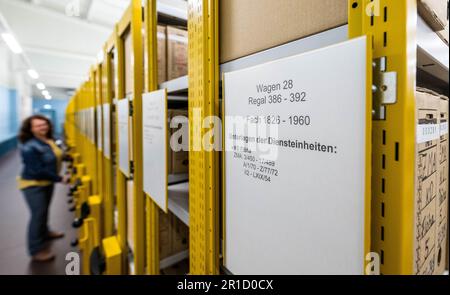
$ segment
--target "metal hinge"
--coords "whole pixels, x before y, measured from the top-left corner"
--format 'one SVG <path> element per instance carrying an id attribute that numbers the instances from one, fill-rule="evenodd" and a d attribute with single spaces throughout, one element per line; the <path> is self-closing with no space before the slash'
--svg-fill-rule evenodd
<path id="1" fill-rule="evenodd" d="M 397 101 L 397 72 L 386 72 L 387 68 L 387 60 L 385 56 L 380 58 L 374 59 L 373 66 L 373 120 L 386 120 L 386 109 L 385 105 L 391 104 L 395 104 Z"/>

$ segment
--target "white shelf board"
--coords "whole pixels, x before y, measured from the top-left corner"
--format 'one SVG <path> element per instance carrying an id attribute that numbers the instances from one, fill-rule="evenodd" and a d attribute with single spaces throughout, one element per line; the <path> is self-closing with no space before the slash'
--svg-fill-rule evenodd
<path id="1" fill-rule="evenodd" d="M 189 227 L 189 183 L 187 182 L 171 185 L 168 186 L 168 209 L 184 223 Z"/>
<path id="2" fill-rule="evenodd" d="M 157 3 L 157 12 L 166 15 L 187 21 L 188 17 L 187 8 L 187 3 L 186 1 L 178 0 L 158 0 Z"/>
<path id="3" fill-rule="evenodd" d="M 169 94 L 181 92 L 187 92 L 188 88 L 188 77 L 187 75 L 165 82 L 164 82 L 159 85 L 159 89 L 163 89 L 166 88 Z"/>
<path id="4" fill-rule="evenodd" d="M 163 269 L 171 266 L 188 258 L 189 256 L 189 250 L 184 250 L 184 251 L 177 253 L 171 256 L 165 258 L 160 261 L 160 269 Z"/>
<path id="5" fill-rule="evenodd" d="M 182 0 L 157 0 L 157 12 L 161 14 L 187 21 L 188 15 L 187 11 L 188 7 L 187 6 L 187 2 Z M 146 5 L 145 4 L 145 0 L 142 0 L 142 6 Z"/>
<path id="6" fill-rule="evenodd" d="M 328 46 L 348 40 L 348 25 L 345 25 L 316 34 L 297 40 L 254 54 L 232 61 L 225 63 L 220 66 L 221 73 L 224 73 L 238 70 L 254 66 L 264 63 L 299 54 L 324 47 Z"/>
<path id="7" fill-rule="evenodd" d="M 449 67 L 449 47 L 426 23 L 419 15 L 417 22 L 417 67 L 420 68 L 434 76 L 448 83 L 449 79 L 448 73 Z"/>
<path id="8" fill-rule="evenodd" d="M 169 174 L 168 177 L 168 184 L 170 185 L 182 182 L 185 182 L 189 180 L 189 175 L 188 173 L 185 173 L 181 174 Z"/>
<path id="9" fill-rule="evenodd" d="M 168 101 L 177 102 L 186 102 L 188 101 L 188 97 L 186 96 L 168 95 L 168 96 Z"/>

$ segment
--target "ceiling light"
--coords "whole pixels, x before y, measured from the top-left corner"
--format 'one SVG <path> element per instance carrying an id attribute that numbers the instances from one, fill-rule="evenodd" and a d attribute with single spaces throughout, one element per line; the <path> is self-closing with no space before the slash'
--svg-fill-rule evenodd
<path id="1" fill-rule="evenodd" d="M 18 54 L 22 53 L 23 51 L 20 45 L 12 34 L 6 33 L 2 33 L 1 35 L 3 39 L 13 53 Z"/>
<path id="2" fill-rule="evenodd" d="M 36 86 L 39 90 L 44 90 L 46 88 L 44 84 L 40 82 L 41 83 L 37 83 Z"/>
<path id="3" fill-rule="evenodd" d="M 49 96 L 50 95 L 48 91 L 49 90 L 43 90 L 42 93 L 43 96 Z"/>
<path id="4" fill-rule="evenodd" d="M 49 104 L 45 104 L 43 107 L 43 108 L 48 110 L 52 109 L 52 106 Z"/>
<path id="5" fill-rule="evenodd" d="M 33 69 L 29 69 L 28 71 L 28 75 L 33 79 L 38 79 L 39 77 L 39 75 L 36 70 Z"/>

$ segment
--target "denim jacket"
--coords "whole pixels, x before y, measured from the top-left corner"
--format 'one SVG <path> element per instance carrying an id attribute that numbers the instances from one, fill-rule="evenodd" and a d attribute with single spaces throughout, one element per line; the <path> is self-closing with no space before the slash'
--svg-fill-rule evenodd
<path id="1" fill-rule="evenodd" d="M 59 182 L 63 179 L 58 175 L 57 168 L 57 159 L 51 147 L 46 143 L 36 138 L 32 138 L 20 146 L 20 149 L 24 166 L 21 176 L 23 180 L 46 180 L 54 182 Z"/>

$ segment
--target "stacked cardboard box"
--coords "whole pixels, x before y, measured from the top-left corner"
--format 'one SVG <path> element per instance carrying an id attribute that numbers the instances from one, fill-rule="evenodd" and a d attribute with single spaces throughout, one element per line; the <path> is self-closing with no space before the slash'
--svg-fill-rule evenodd
<path id="1" fill-rule="evenodd" d="M 169 211 L 169 214 L 165 214 L 162 210 L 160 210 L 159 219 L 159 251 L 160 259 L 163 259 L 172 255 L 172 245 L 171 230 L 172 232 L 170 218 L 171 213 Z"/>
<path id="2" fill-rule="evenodd" d="M 157 34 L 158 50 L 157 54 L 158 62 L 158 84 L 161 84 L 163 82 L 167 81 L 167 45 L 166 28 L 167 27 L 158 25 L 157 30 Z"/>
<path id="3" fill-rule="evenodd" d="M 284 0 L 280 1 L 266 0 L 226 0 L 220 1 L 220 26 L 220 63 L 226 62 L 255 53 L 340 26 L 348 23 L 348 0 Z"/>
<path id="4" fill-rule="evenodd" d="M 416 152 L 416 180 L 415 213 L 414 232 L 415 236 L 414 243 L 414 274 L 435 274 L 439 272 L 441 267 L 437 266 L 443 264 L 443 250 L 439 250 L 445 239 L 439 231 L 442 226 L 446 227 L 447 221 L 447 216 L 446 211 L 448 199 L 439 199 L 439 193 L 440 183 L 439 178 L 441 177 L 439 171 L 440 165 L 439 156 L 441 145 L 440 132 L 441 98 L 435 93 L 426 89 L 419 89 L 416 93 L 417 115 Z"/>
<path id="5" fill-rule="evenodd" d="M 420 15 L 434 31 L 439 31 L 444 30 L 448 20 L 448 0 L 418 0 L 418 11 Z"/>
<path id="6" fill-rule="evenodd" d="M 447 255 L 447 250 L 446 250 L 448 238 L 448 167 L 448 157 L 449 153 L 448 138 L 448 112 L 449 102 L 447 97 L 441 97 L 440 102 L 440 116 L 439 120 L 440 128 L 440 137 L 438 161 L 438 197 L 437 220 L 437 230 L 436 245 L 437 249 L 436 262 L 436 274 L 443 274 L 446 267 Z"/>
<path id="7" fill-rule="evenodd" d="M 178 253 L 187 249 L 188 249 L 189 245 L 189 229 L 182 221 L 172 214 L 171 216 L 172 236 L 172 250 L 174 254 Z"/>
<path id="8" fill-rule="evenodd" d="M 179 28 L 157 25 L 157 42 L 158 46 L 157 51 L 158 73 L 158 84 L 182 76 L 187 75 L 187 57 L 188 53 L 187 40 L 187 31 Z M 128 32 L 123 36 L 124 45 L 125 67 L 125 89 L 126 97 L 133 93 L 133 84 L 134 80 L 133 73 L 133 68 L 134 64 L 133 59 L 133 51 L 131 34 Z M 144 71 L 143 76 L 144 78 L 147 71 L 147 63 L 144 62 Z M 143 32 L 143 44 L 145 44 L 145 35 Z M 144 61 L 146 58 L 144 52 Z"/>
<path id="9" fill-rule="evenodd" d="M 167 29 L 167 79 L 170 80 L 183 76 L 187 75 L 188 71 L 188 33 L 186 30 L 168 26 Z"/>
<path id="10" fill-rule="evenodd" d="M 447 23 L 444 29 L 445 30 L 442 30 L 437 32 L 438 36 L 442 39 L 444 43 L 449 44 L 449 23 L 447 20 Z"/>
<path id="11" fill-rule="evenodd" d="M 168 26 L 163 26 L 159 25 L 157 34 L 158 46 L 158 84 L 170 80 L 187 75 L 188 71 L 188 32 L 184 29 Z"/>
<path id="12" fill-rule="evenodd" d="M 167 214 L 160 210 L 159 221 L 159 235 L 160 239 L 159 243 L 160 255 L 160 259 L 163 259 L 188 249 L 189 245 L 189 229 L 186 225 L 170 212 Z"/>
<path id="13" fill-rule="evenodd" d="M 448 0 L 420 0 L 418 3 L 418 10 L 420 15 L 427 23 L 431 29 L 435 31 L 438 35 L 444 42 L 444 43 L 449 44 L 449 30 L 448 7 Z"/>
<path id="14" fill-rule="evenodd" d="M 187 118 L 188 116 L 188 111 L 184 109 L 172 109 L 174 110 L 169 110 L 168 115 L 169 122 L 168 124 L 172 123 L 173 129 L 169 124 L 169 137 L 171 142 L 168 146 L 168 174 L 177 174 L 188 173 L 189 169 L 189 152 L 187 151 L 188 139 L 188 124 Z M 180 140 L 183 140 L 184 147 L 185 148 L 179 151 L 175 151 L 171 148 L 176 146 L 176 144 L 181 145 Z M 183 131 L 186 131 L 186 134 L 183 134 Z"/>
<path id="15" fill-rule="evenodd" d="M 172 151 L 171 156 L 172 154 L 171 165 L 172 165 L 171 169 L 173 174 L 188 173 L 189 169 L 189 153 L 187 148 L 188 146 L 188 123 L 187 119 L 188 115 L 188 110 L 180 109 L 176 110 L 172 110 L 171 115 L 173 120 L 172 124 L 175 123 L 175 128 L 171 128 L 171 134 L 179 133 L 179 135 L 183 136 L 179 139 L 178 143 L 181 144 L 180 140 L 183 140 L 184 150 L 176 151 Z M 186 131 L 186 134 L 183 134 L 182 130 Z M 184 127 L 184 129 L 180 129 Z"/>

